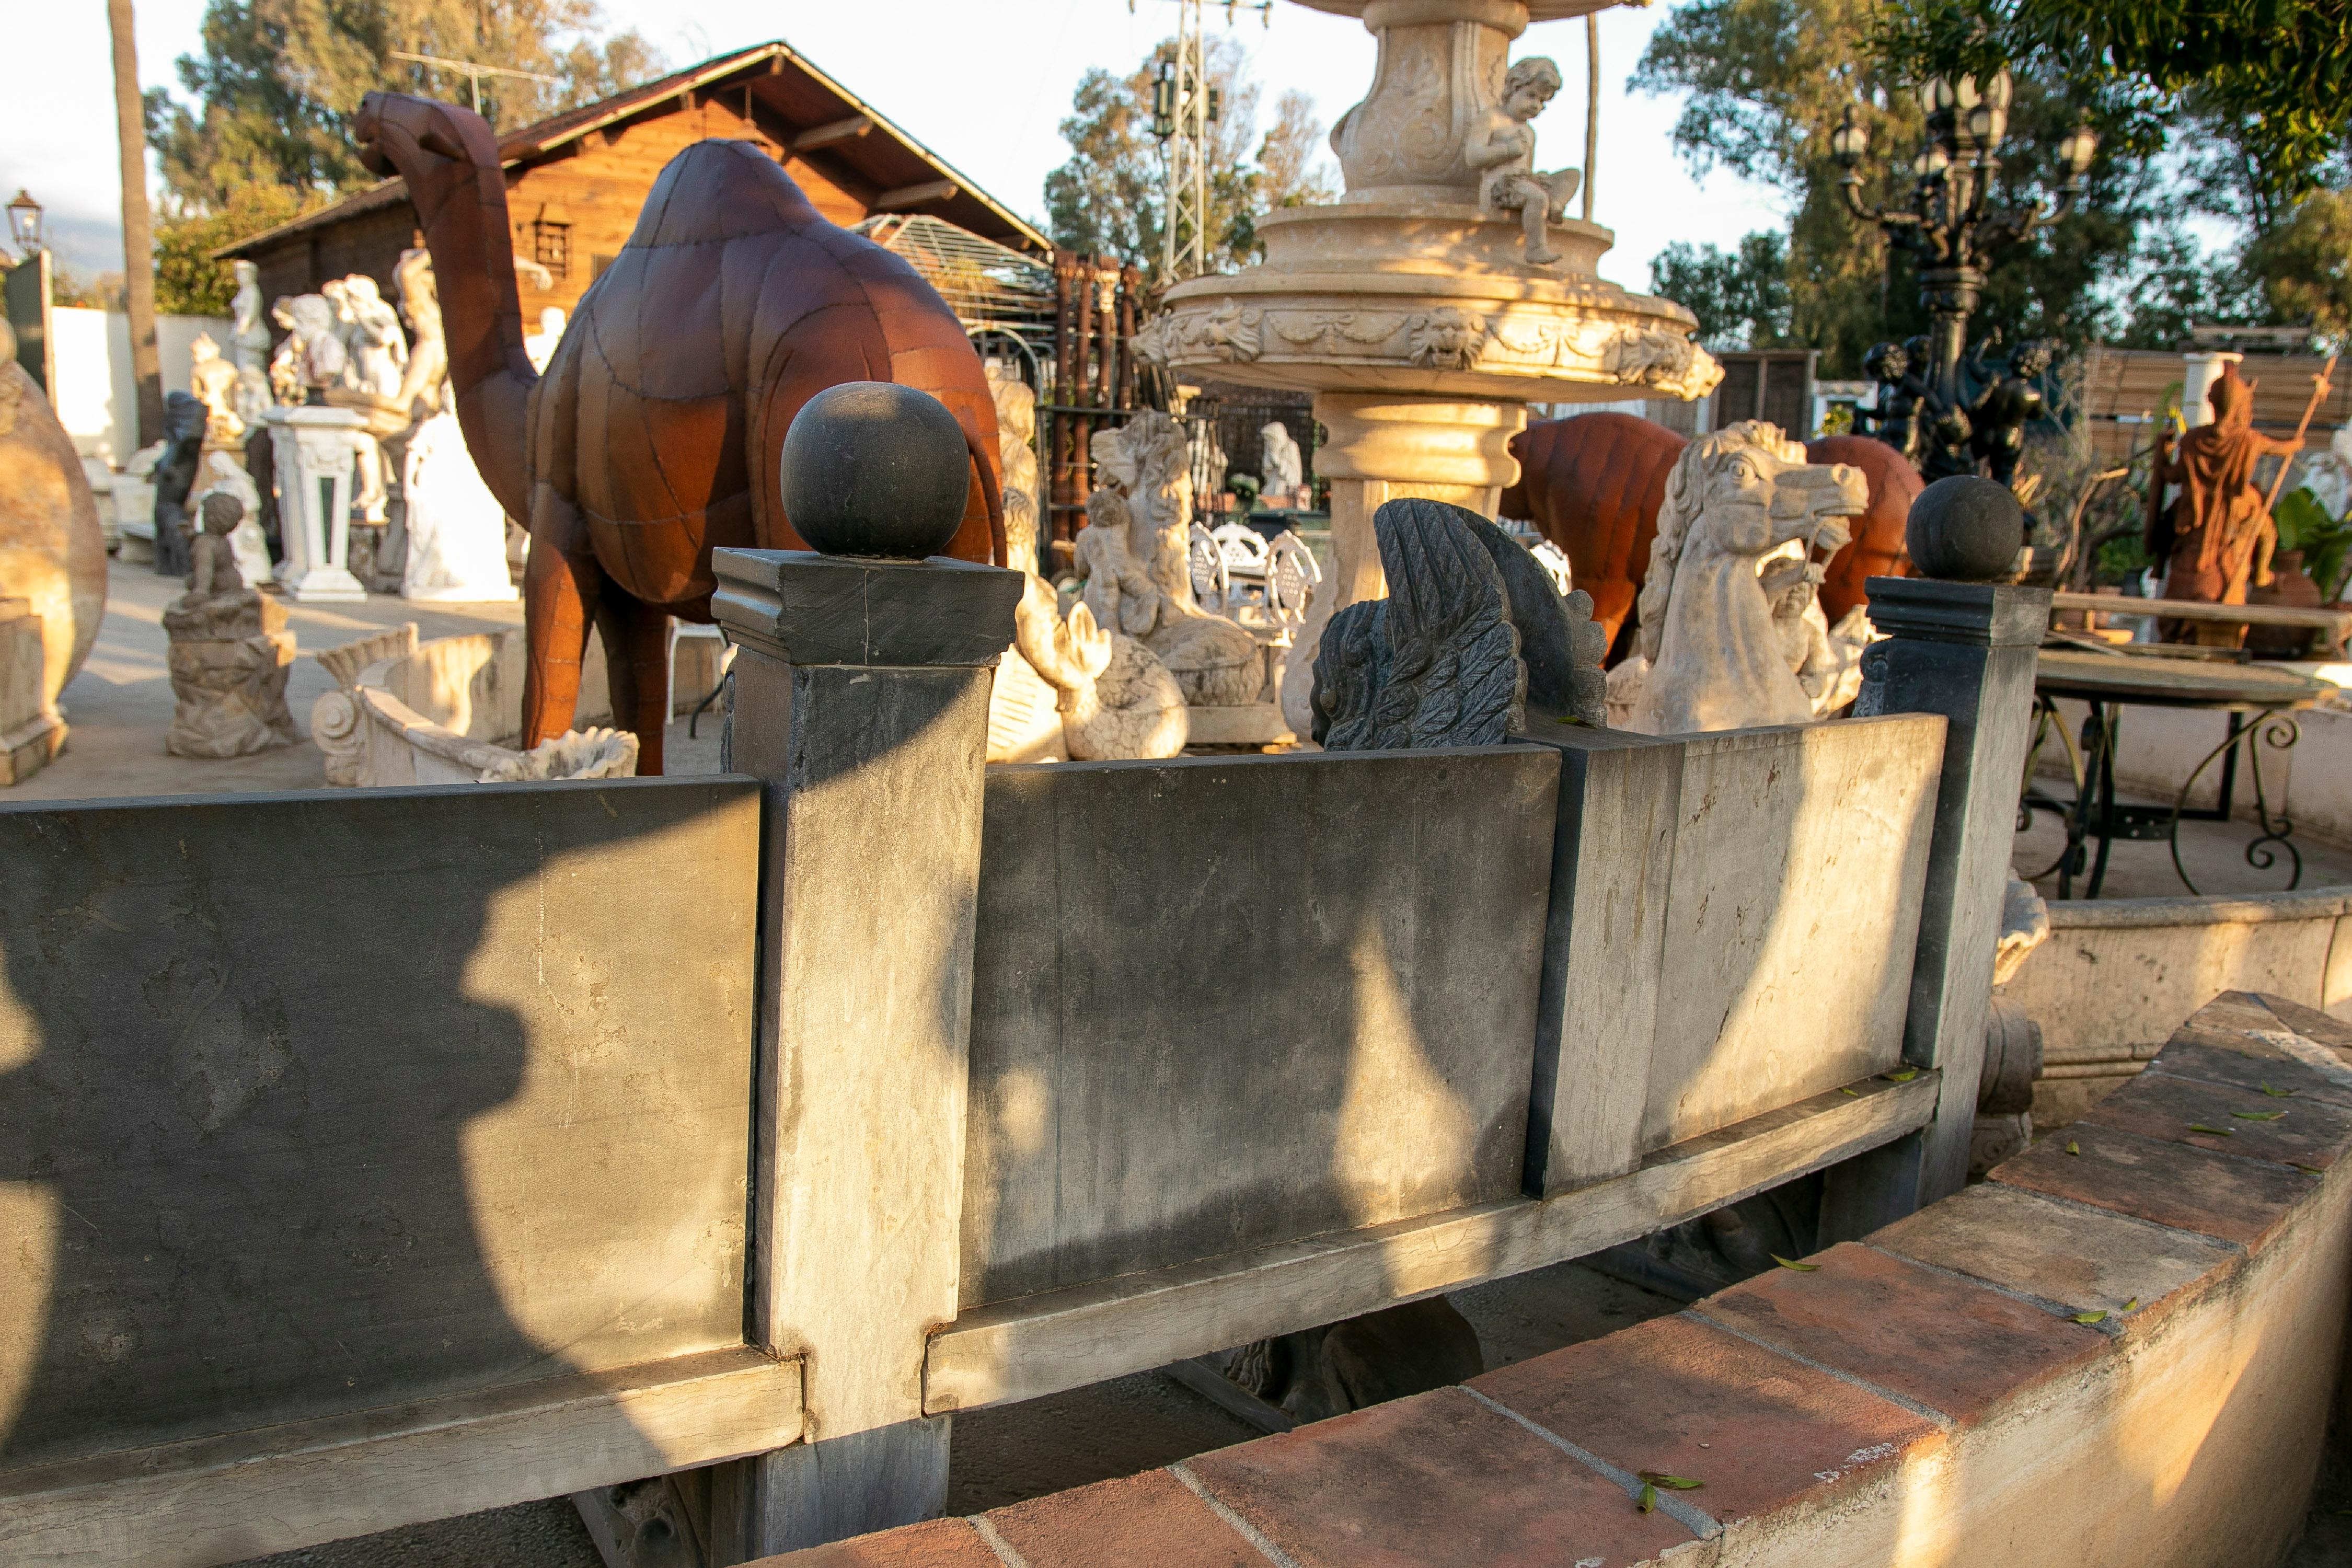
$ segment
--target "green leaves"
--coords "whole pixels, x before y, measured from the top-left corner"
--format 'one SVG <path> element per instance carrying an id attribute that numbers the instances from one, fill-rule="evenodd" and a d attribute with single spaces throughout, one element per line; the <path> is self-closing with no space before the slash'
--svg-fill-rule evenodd
<path id="1" fill-rule="evenodd" d="M 1704 1483 L 1699 1480 L 1655 1471 L 1643 1470 L 1637 1473 L 1643 1481 L 1652 1487 L 1662 1487 L 1676 1490 L 1693 1490 L 1701 1489 Z"/>
<path id="2" fill-rule="evenodd" d="M 2188 1131 L 2214 1136 L 2228 1137 L 2234 1135 L 2234 1130 L 2200 1123 L 2188 1123 Z"/>
<path id="3" fill-rule="evenodd" d="M 1637 1505 L 1639 1511 L 1645 1514 L 1654 1512 L 1658 1501 L 1658 1494 L 1654 1484 L 1644 1482 L 1639 1496 Z"/>
<path id="4" fill-rule="evenodd" d="M 2071 1140 L 2064 1145 L 2064 1152 L 2067 1155 L 2079 1157 L 2081 1152 L 2077 1142 Z"/>
<path id="5" fill-rule="evenodd" d="M 2305 1173 L 2315 1176 L 2324 1175 L 2326 1171 L 2321 1167 L 2296 1162 L 2293 1163 L 2294 1168 Z"/>
<path id="6" fill-rule="evenodd" d="M 2074 1314 L 2071 1321 L 2080 1324 L 2094 1325 L 2104 1321 L 2109 1314 L 2104 1310 L 2091 1310 Z"/>
<path id="7" fill-rule="evenodd" d="M 1917 1078 L 1919 1070 L 1916 1067 L 1906 1067 L 1881 1075 L 1887 1081 L 1901 1083 L 1908 1082 Z"/>
<path id="8" fill-rule="evenodd" d="M 1775 1254 L 1771 1255 L 1775 1263 L 1784 1268 L 1798 1271 L 1818 1271 L 1821 1265 L 1792 1260 Z"/>
<path id="9" fill-rule="evenodd" d="M 2263 1112 L 2234 1110 L 2230 1113 L 2234 1118 L 2256 1121 L 2276 1121 L 2285 1117 L 2288 1113 L 2284 1110 Z"/>
<path id="10" fill-rule="evenodd" d="M 1861 1097 L 1858 1091 L 1850 1087 L 1842 1086 L 1839 1090 L 1840 1093 L 1848 1097 L 1856 1098 Z"/>
<path id="11" fill-rule="evenodd" d="M 2276 1098 L 2285 1098 L 2292 1097 L 2295 1091 L 2277 1089 L 2264 1082 L 2259 1085 L 2261 1093 Z"/>

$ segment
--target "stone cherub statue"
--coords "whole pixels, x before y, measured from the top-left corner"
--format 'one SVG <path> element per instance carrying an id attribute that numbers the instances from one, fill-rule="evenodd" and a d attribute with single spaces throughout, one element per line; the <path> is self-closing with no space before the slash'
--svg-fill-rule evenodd
<path id="1" fill-rule="evenodd" d="M 1078 567 L 1086 578 L 1085 601 L 1098 626 L 1137 638 L 1175 675 L 1189 704 L 1199 707 L 1236 707 L 1256 702 L 1265 680 L 1263 660 L 1254 637 L 1235 622 L 1201 608 L 1193 597 L 1188 554 L 1193 511 L 1189 447 L 1182 429 L 1167 415 L 1147 409 L 1122 426 L 1096 432 L 1089 449 L 1098 470 L 1098 488 L 1088 500 L 1089 525 L 1077 539 Z"/>
<path id="2" fill-rule="evenodd" d="M 1548 225 L 1555 215 L 1564 215 L 1581 181 L 1580 170 L 1537 173 L 1534 163 L 1536 137 L 1530 123 L 1561 89 L 1562 80 L 1556 64 L 1546 57 L 1529 57 L 1512 65 L 1506 77 L 1501 104 L 1486 110 L 1474 121 L 1463 153 L 1470 167 L 1482 173 L 1478 202 L 1482 208 L 1499 213 L 1517 212 L 1524 227 L 1524 258 L 1529 266 L 1550 266 L 1561 258 L 1548 242 Z"/>
<path id="3" fill-rule="evenodd" d="M 232 358 L 237 374 L 236 412 L 248 425 L 258 422 L 272 401 L 268 368 L 272 336 L 262 318 L 264 307 L 258 283 L 258 267 L 251 261 L 238 260 L 230 263 L 238 284 L 232 304 L 233 330 L 230 340 Z"/>
<path id="4" fill-rule="evenodd" d="M 246 433 L 247 420 L 238 408 L 239 374 L 236 366 L 222 355 L 218 344 L 208 333 L 199 332 L 190 344 L 190 388 L 207 411 L 206 448 L 211 451 L 241 448 Z"/>
<path id="5" fill-rule="evenodd" d="M 1639 604 L 1639 653 L 1648 666 L 1632 702 L 1631 729 L 1652 734 L 1673 734 L 1808 721 L 1817 716 L 1815 696 L 1800 674 L 1815 662 L 1811 636 L 1801 625 L 1818 579 L 1810 557 L 1832 555 L 1850 540 L 1845 521 L 1866 510 L 1868 487 L 1861 471 L 1843 465 L 1809 465 L 1803 447 L 1766 421 L 1740 421 L 1690 443 L 1671 470 Z M 1798 571 L 1762 575 L 1766 559 L 1792 541 L 1802 544 L 1809 558 Z"/>
<path id="6" fill-rule="evenodd" d="M 165 742 L 166 750 L 176 755 L 209 758 L 238 757 L 293 742 L 298 735 L 284 694 L 296 647 L 282 606 L 245 585 L 229 537 L 244 520 L 245 503 L 233 494 L 216 490 L 203 499 L 201 528 L 192 542 L 187 592 L 165 608 L 162 619 L 169 637 L 168 668 L 177 706 Z"/>

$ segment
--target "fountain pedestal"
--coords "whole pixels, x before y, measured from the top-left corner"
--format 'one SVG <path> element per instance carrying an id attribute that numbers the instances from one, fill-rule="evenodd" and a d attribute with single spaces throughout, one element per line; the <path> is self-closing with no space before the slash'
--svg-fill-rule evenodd
<path id="1" fill-rule="evenodd" d="M 1195 278 L 1168 290 L 1165 309 L 1138 333 L 1138 350 L 1180 375 L 1310 392 L 1330 440 L 1315 454 L 1316 471 L 1332 481 L 1333 581 L 1313 605 L 1285 680 L 1285 716 L 1303 732 L 1314 646 L 1333 610 L 1385 593 L 1370 520 L 1381 502 L 1407 495 L 1448 500 L 1492 516 L 1500 489 L 1518 478 L 1507 443 L 1526 424 L 1526 404 L 1703 396 L 1721 380 L 1721 368 L 1691 339 L 1696 320 L 1680 306 L 1603 281 L 1596 269 L 1614 234 L 1596 224 L 1555 219 L 1544 230 L 1556 261 L 1529 264 L 1519 213 L 1480 205 L 1480 176 L 1466 151 L 1503 101 L 1509 45 L 1532 21 L 1585 15 L 1608 0 L 1298 0 L 1318 9 L 1360 16 L 1381 41 L 1381 64 L 1368 98 L 1343 116 L 1332 138 L 1348 186 L 1339 203 L 1270 212 L 1258 222 L 1266 260 L 1233 275 Z"/>

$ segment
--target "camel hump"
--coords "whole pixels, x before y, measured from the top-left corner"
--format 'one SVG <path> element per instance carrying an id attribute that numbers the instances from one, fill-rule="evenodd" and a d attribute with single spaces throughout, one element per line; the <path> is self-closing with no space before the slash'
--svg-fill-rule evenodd
<path id="1" fill-rule="evenodd" d="M 687 147 L 664 167 L 646 202 L 628 245 L 639 248 L 699 245 L 826 224 L 791 176 L 754 142 L 712 139 Z"/>

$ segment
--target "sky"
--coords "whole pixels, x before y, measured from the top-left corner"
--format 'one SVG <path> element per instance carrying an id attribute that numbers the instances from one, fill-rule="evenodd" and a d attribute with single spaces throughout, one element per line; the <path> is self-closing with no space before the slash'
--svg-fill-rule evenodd
<path id="1" fill-rule="evenodd" d="M 1174 24 L 1172 1 L 1078 0 L 603 0 L 609 25 L 639 29 L 676 67 L 779 37 L 1010 206 L 1042 220 L 1044 176 L 1067 155 L 1057 129 L 1080 75 L 1093 65 L 1128 72 Z M 16 70 L 0 102 L 0 195 L 27 189 L 47 209 L 48 243 L 63 265 L 87 276 L 121 269 L 120 192 L 106 7 L 95 0 L 26 5 L 9 29 L 14 55 L 39 64 Z M 1728 248 L 1751 229 L 1781 226 L 1786 219 L 1772 193 L 1719 172 L 1695 181 L 1670 144 L 1679 100 L 1627 93 L 1624 83 L 1667 5 L 1601 13 L 1603 81 L 1595 219 L 1618 234 L 1601 273 L 1626 287 L 1646 288 L 1650 258 L 1673 240 L 1708 241 Z M 1358 21 L 1279 3 L 1267 20 L 1241 12 L 1230 28 L 1245 46 L 1267 110 L 1286 88 L 1307 91 L 1327 125 L 1358 100 L 1370 80 L 1375 43 Z M 1581 21 L 1537 24 L 1516 45 L 1515 55 L 1551 54 L 1570 85 L 1536 125 L 1543 167 L 1574 166 L 1581 160 L 1586 70 Z M 141 84 L 177 88 L 173 59 L 197 50 L 204 0 L 135 0 Z M 1222 10 L 1211 8 L 1211 31 L 1226 28 Z"/>

